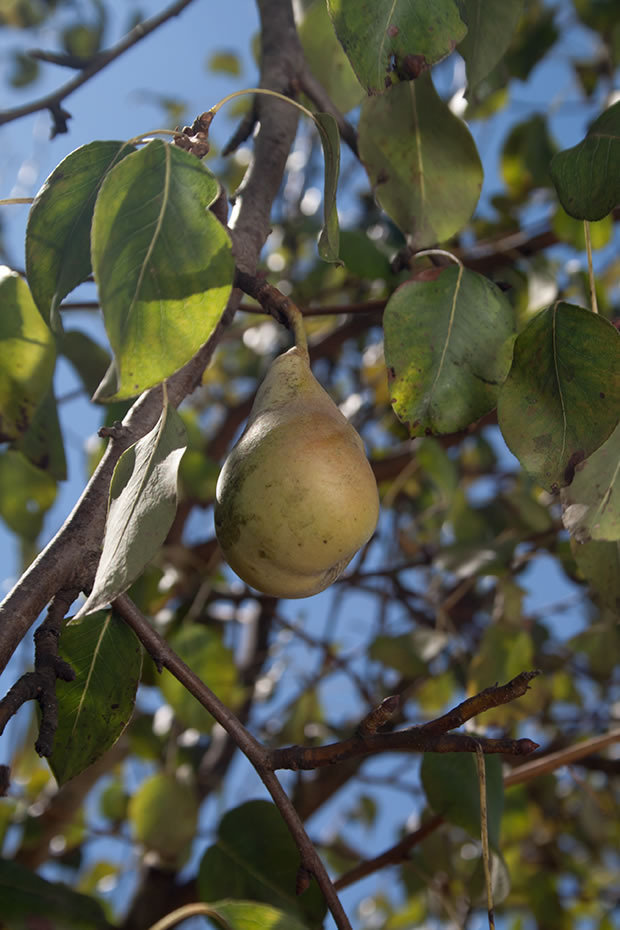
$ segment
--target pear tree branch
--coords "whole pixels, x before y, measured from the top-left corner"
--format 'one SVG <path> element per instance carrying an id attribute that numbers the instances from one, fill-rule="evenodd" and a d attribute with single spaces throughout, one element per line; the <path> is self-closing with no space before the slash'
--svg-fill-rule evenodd
<path id="1" fill-rule="evenodd" d="M 38 99 L 23 105 L 0 112 L 0 125 L 14 121 L 48 108 L 53 118 L 52 137 L 58 134 L 67 132 L 67 121 L 71 115 L 60 106 L 67 97 L 127 51 L 170 19 L 180 14 L 194 0 L 179 0 L 156 16 L 138 24 L 114 46 L 96 55 L 92 61 L 73 78 L 56 90 Z M 43 58 L 42 53 L 36 53 L 34 57 Z"/>

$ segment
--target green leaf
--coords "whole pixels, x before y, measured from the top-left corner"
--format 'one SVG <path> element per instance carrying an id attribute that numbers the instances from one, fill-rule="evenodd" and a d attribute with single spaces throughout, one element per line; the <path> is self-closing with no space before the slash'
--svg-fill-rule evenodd
<path id="1" fill-rule="evenodd" d="M 102 553 L 90 596 L 76 616 L 83 616 L 107 605 L 130 586 L 163 543 L 176 513 L 178 467 L 186 445 L 186 433 L 184 425 L 177 411 L 166 403 L 157 424 L 148 434 L 124 452 L 116 466 L 110 488 L 110 499 Z"/>
<path id="2" fill-rule="evenodd" d="M 620 101 L 604 111 L 593 123 L 585 137 L 578 145 L 558 153 L 551 162 L 550 169 L 552 179 L 563 207 L 568 214 L 578 219 L 600 220 L 620 204 L 620 173 L 617 168 L 620 161 Z"/>
<path id="3" fill-rule="evenodd" d="M 242 74 L 242 64 L 240 58 L 236 52 L 232 51 L 215 51 L 210 54 L 207 63 L 208 70 L 216 74 L 222 74 L 230 76 L 237 77 Z"/>
<path id="4" fill-rule="evenodd" d="M 1 925 L 4 930 L 75 930 L 113 930 L 106 919 L 100 903 L 89 896 L 75 892 L 65 884 L 49 882 L 17 862 L 0 859 L 0 898 L 2 902 Z"/>
<path id="5" fill-rule="evenodd" d="M 457 266 L 427 271 L 421 279 L 404 283 L 390 298 L 384 313 L 385 354 L 394 411 L 400 420 L 406 423 L 412 435 L 453 432 L 463 428 L 495 406 L 498 390 L 510 367 L 514 323 L 512 309 L 501 291 L 485 277 Z"/>
<path id="6" fill-rule="evenodd" d="M 502 149 L 501 160 L 502 175 L 511 195 L 517 198 L 524 198 L 533 189 L 551 187 L 551 178 L 549 172 L 549 164 L 557 148 L 549 134 L 545 117 L 536 113 L 532 117 L 514 126 L 507 138 Z"/>
<path id="7" fill-rule="evenodd" d="M 301 897 L 296 896 L 296 878 L 300 863 L 299 852 L 277 808 L 270 801 L 255 800 L 243 804 L 225 814 L 218 827 L 217 842 L 206 851 L 200 864 L 198 878 L 198 893 L 203 901 L 216 901 L 222 897 L 247 898 L 273 905 L 295 918 L 308 921 L 313 926 L 321 923 L 326 911 L 326 905 L 317 885 L 313 883 Z"/>
<path id="8" fill-rule="evenodd" d="M 357 0 L 328 0 L 327 7 L 337 35 L 360 82 L 370 94 L 381 94 L 393 84 L 414 79 L 438 61 L 446 57 L 465 36 L 467 29 L 460 16 L 455 0 L 436 0 L 432 3 L 412 3 L 408 0 L 374 0 L 362 3 Z"/>
<path id="9" fill-rule="evenodd" d="M 593 589 L 593 599 L 618 612 L 620 611 L 620 542 L 606 542 L 592 541 L 580 543 L 573 538 L 571 542 L 571 550 L 579 571 Z"/>
<path id="10" fill-rule="evenodd" d="M 325 5 L 325 0 L 315 0 L 304 12 L 302 21 L 297 28 L 307 63 L 315 76 L 320 82 L 334 104 L 344 114 L 360 104 L 365 94 L 336 36 Z"/>
<path id="11" fill-rule="evenodd" d="M 458 46 L 458 50 L 466 61 L 467 91 L 468 98 L 477 86 L 491 71 L 500 60 L 508 48 L 515 33 L 523 10 L 523 0 L 513 0 L 509 4 L 502 0 L 459 0 L 458 4 L 461 16 L 467 25 L 467 34 Z"/>
<path id="12" fill-rule="evenodd" d="M 620 539 L 620 426 L 617 426 L 611 436 L 591 455 L 576 467 L 574 478 L 570 486 L 562 491 L 563 521 L 565 528 L 581 542 L 591 539 L 603 541 L 615 541 Z"/>
<path id="13" fill-rule="evenodd" d="M 16 439 L 27 430 L 38 406 L 50 388 L 54 371 L 56 353 L 53 335 L 38 311 L 26 283 L 15 273 L 2 266 L 0 274 L 0 441 Z"/>
<path id="14" fill-rule="evenodd" d="M 464 829 L 474 838 L 479 839 L 481 831 L 480 818 L 480 792 L 475 757 L 470 753 L 425 753 L 421 764 L 421 780 L 428 801 L 434 812 L 444 817 L 447 821 Z M 489 843 L 497 851 L 499 847 L 501 821 L 504 800 L 501 761 L 497 756 L 485 756 Z"/>
<path id="15" fill-rule="evenodd" d="M 282 910 L 253 901 L 231 900 L 214 901 L 211 909 L 220 919 L 213 917 L 208 917 L 212 924 L 218 928 L 224 926 L 226 930 L 308 930 L 308 925 L 301 923 Z"/>
<path id="16" fill-rule="evenodd" d="M 495 683 L 511 680 L 519 674 L 533 666 L 534 647 L 530 633 L 517 625 L 517 619 L 513 618 L 512 623 L 505 621 L 491 624 L 485 631 L 477 653 L 472 659 L 468 682 L 468 693 L 477 693 Z M 484 715 L 484 722 L 490 726 L 506 726 L 508 722 L 525 717 L 529 709 L 535 711 L 539 699 L 534 690 L 530 691 L 514 703 L 492 708 Z M 519 613 L 520 603 L 514 604 L 515 613 Z M 511 606 L 503 604 L 506 612 Z"/>
<path id="17" fill-rule="evenodd" d="M 569 216 L 562 207 L 558 207 L 553 217 L 551 225 L 553 231 L 560 241 L 567 243 L 577 250 L 583 253 L 586 249 L 584 222 Z M 593 250 L 597 250 L 607 245 L 612 239 L 614 232 L 614 222 L 611 216 L 606 216 L 602 220 L 589 223 L 591 246 Z"/>
<path id="18" fill-rule="evenodd" d="M 115 166 L 105 179 L 95 206 L 92 234 L 92 258 L 106 330 L 115 356 L 120 386 L 115 399 L 129 398 L 165 379 L 189 360 L 212 333 L 231 293 L 234 270 L 231 243 L 227 232 L 208 208 L 218 194 L 218 181 L 196 157 L 156 139 Z"/>
<path id="19" fill-rule="evenodd" d="M 63 332 L 59 346 L 59 350 L 68 360 L 75 369 L 87 392 L 92 396 L 104 377 L 110 365 L 111 361 L 109 353 L 89 336 L 79 330 L 72 330 Z"/>
<path id="20" fill-rule="evenodd" d="M 47 472 L 58 481 L 64 481 L 67 477 L 67 466 L 63 439 L 59 421 L 57 404 L 52 386 L 37 408 L 27 431 L 17 440 L 13 443 L 13 447 L 22 452 L 30 462 L 40 469 Z"/>
<path id="21" fill-rule="evenodd" d="M 318 246 L 319 255 L 325 262 L 339 262 L 339 227 L 336 200 L 340 163 L 340 138 L 337 123 L 332 115 L 325 113 L 316 113 L 314 119 L 319 131 L 323 148 L 325 170 L 324 193 L 324 224 L 319 237 Z"/>
<path id="22" fill-rule="evenodd" d="M 352 275 L 369 280 L 388 279 L 392 277 L 391 267 L 387 255 L 383 254 L 365 232 L 361 230 L 340 230 L 340 257 L 347 269 Z"/>
<path id="23" fill-rule="evenodd" d="M 245 693 L 239 681 L 233 653 L 230 648 L 224 645 L 219 634 L 210 628 L 194 625 L 182 628 L 171 637 L 170 645 L 200 679 L 208 683 L 210 687 L 227 706 L 234 708 L 239 706 L 244 699 Z M 166 700 L 171 706 L 182 725 L 189 728 L 194 728 L 203 733 L 210 733 L 214 722 L 213 718 L 205 709 L 170 672 L 164 669 L 159 680 L 161 690 Z"/>
<path id="24" fill-rule="evenodd" d="M 90 246 L 91 224 L 94 206 L 102 181 L 111 168 L 135 149 L 126 142 L 112 141 L 96 141 L 77 149 L 66 157 L 49 176 L 37 195 L 30 211 L 26 233 L 26 272 L 35 302 L 46 320 L 56 322 L 58 307 L 63 298 L 91 273 Z"/>
<path id="25" fill-rule="evenodd" d="M 13 532 L 28 541 L 34 542 L 41 531 L 45 513 L 52 505 L 56 498 L 57 487 L 56 482 L 50 475 L 31 464 L 19 451 L 9 450 L 0 454 L 0 487 L 3 491 L 0 495 L 0 516 Z"/>
<path id="26" fill-rule="evenodd" d="M 445 240 L 460 230 L 471 217 L 480 195 L 483 173 L 475 143 L 465 124 L 455 116 L 437 94 L 430 75 L 425 74 L 416 81 L 395 87 L 386 96 L 366 98 L 362 106 L 358 139 L 360 156 L 366 168 L 378 201 L 407 237 L 413 248 L 420 249 Z"/>
<path id="27" fill-rule="evenodd" d="M 371 644 L 368 652 L 369 658 L 397 671 L 407 677 L 415 678 L 424 676 L 427 670 L 426 665 L 419 656 L 416 650 L 416 642 L 410 633 L 406 633 L 395 636 L 383 635 L 377 636 Z"/>
<path id="28" fill-rule="evenodd" d="M 536 315 L 516 339 L 512 369 L 500 392 L 498 404 L 498 421 L 506 443 L 524 467 L 548 490 L 571 483 L 576 465 L 602 445 L 617 425 L 620 414 L 620 335 L 610 323 L 594 313 L 570 304 L 558 303 Z"/>
<path id="29" fill-rule="evenodd" d="M 129 801 L 128 814 L 136 839 L 150 851 L 158 853 L 162 864 L 171 868 L 177 867 L 185 860 L 197 828 L 199 806 L 197 796 L 190 786 L 182 783 L 172 775 L 160 773 L 147 778 Z"/>
<path id="30" fill-rule="evenodd" d="M 80 619 L 74 619 L 66 624 L 60 637 L 59 650 L 61 657 L 71 665 L 77 675 L 72 682 L 57 681 L 56 690 L 59 708 L 59 722 L 49 763 L 59 786 L 81 772 L 95 761 L 114 744 L 127 725 L 133 711 L 142 662 L 140 644 L 132 630 L 113 611 L 101 611 Z"/>

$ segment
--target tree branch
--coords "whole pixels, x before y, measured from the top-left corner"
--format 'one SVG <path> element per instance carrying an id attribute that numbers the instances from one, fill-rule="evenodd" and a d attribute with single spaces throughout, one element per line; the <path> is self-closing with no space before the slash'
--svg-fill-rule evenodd
<path id="1" fill-rule="evenodd" d="M 351 930 L 350 924 L 331 881 L 323 864 L 307 834 L 299 817 L 286 793 L 273 772 L 269 759 L 269 751 L 249 732 L 232 712 L 176 654 L 167 643 L 153 628 L 127 595 L 121 595 L 112 605 L 114 609 L 134 631 L 157 665 L 158 669 L 166 668 L 207 710 L 228 733 L 252 764 L 272 797 L 288 827 L 300 852 L 301 866 L 314 875 L 322 891 L 339 930 Z"/>
<path id="2" fill-rule="evenodd" d="M 71 80 L 55 91 L 27 104 L 0 112 L 0 125 L 5 124 L 48 108 L 55 119 L 52 136 L 67 131 L 66 122 L 70 115 L 59 106 L 67 97 L 128 50 L 171 18 L 180 14 L 194 0 L 178 0 L 157 16 L 138 24 L 119 42 L 109 49 L 98 54 L 92 63 Z"/>

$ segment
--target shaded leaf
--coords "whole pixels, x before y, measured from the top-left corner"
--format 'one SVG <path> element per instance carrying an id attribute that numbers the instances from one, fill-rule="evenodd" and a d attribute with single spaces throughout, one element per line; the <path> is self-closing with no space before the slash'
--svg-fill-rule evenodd
<path id="1" fill-rule="evenodd" d="M 138 790 L 129 801 L 128 814 L 136 839 L 150 851 L 157 852 L 164 866 L 175 867 L 182 863 L 188 852 L 196 831 L 199 806 L 197 797 L 191 787 L 182 783 L 172 775 L 159 773 L 144 780 Z"/>
<path id="2" fill-rule="evenodd" d="M 118 371 L 119 387 L 115 399 L 132 397 L 169 376 L 187 362 L 212 333 L 231 293 L 234 270 L 230 237 L 208 208 L 218 194 L 218 181 L 196 157 L 156 139 L 115 166 L 105 178 L 95 208 L 92 231 L 92 259 L 106 330 L 113 350 Z"/>
<path id="3" fill-rule="evenodd" d="M 57 681 L 56 690 L 59 708 L 59 723 L 49 764 L 60 786 L 81 772 L 95 761 L 114 744 L 128 723 L 133 711 L 142 662 L 141 647 L 133 631 L 113 611 L 101 611 L 80 619 L 74 619 L 65 625 L 60 638 L 59 649 L 61 657 L 71 665 L 77 676 L 72 682 Z"/>
<path id="4" fill-rule="evenodd" d="M 364 90 L 358 81 L 348 59 L 336 36 L 325 5 L 325 0 L 316 0 L 304 11 L 303 18 L 297 29 L 307 62 L 314 75 L 320 82 L 334 104 L 343 114 L 360 104 L 365 95 Z"/>
<path id="5" fill-rule="evenodd" d="M 620 416 L 620 335 L 612 325 L 596 314 L 571 304 L 557 303 L 536 315 L 517 338 L 512 367 L 499 395 L 498 408 L 499 424 L 506 443 L 522 464 L 545 487 L 550 489 L 571 483 L 576 466 L 602 445 L 614 429 Z"/>
<path id="6" fill-rule="evenodd" d="M 383 254 L 365 232 L 358 230 L 341 230 L 340 235 L 340 257 L 349 272 L 357 277 L 372 280 L 392 278 L 391 266 L 387 255 Z"/>
<path id="7" fill-rule="evenodd" d="M 528 119 L 514 126 L 506 138 L 501 155 L 501 166 L 503 179 L 513 197 L 523 198 L 533 189 L 552 186 L 549 170 L 549 164 L 557 149 L 549 134 L 546 118 L 540 114 L 535 114 Z"/>
<path id="8" fill-rule="evenodd" d="M 434 812 L 441 815 L 449 822 L 463 828 L 475 839 L 480 839 L 480 792 L 475 757 L 469 753 L 425 753 L 421 764 L 421 780 L 428 801 Z M 489 843 L 497 851 L 499 847 L 501 821 L 504 799 L 501 760 L 496 756 L 485 756 Z"/>
<path id="9" fill-rule="evenodd" d="M 503 0 L 459 0 L 458 4 L 462 18 L 467 25 L 467 33 L 457 49 L 466 61 L 467 87 L 468 98 L 478 84 L 484 79 L 501 59 L 509 46 L 516 30 L 523 10 L 523 0 L 513 0 L 509 4 Z"/>
<path id="10" fill-rule="evenodd" d="M 414 79 L 436 62 L 446 57 L 465 36 L 467 29 L 460 16 L 455 0 L 436 0 L 432 4 L 422 3 L 413 4 L 408 0 L 328 0 L 327 7 L 338 38 L 346 53 L 360 82 L 370 94 L 381 94 L 393 84 Z"/>
<path id="11" fill-rule="evenodd" d="M 124 452 L 116 466 L 110 488 L 110 500 L 102 553 L 90 596 L 76 616 L 81 616 L 104 607 L 127 589 L 162 545 L 176 513 L 178 467 L 186 445 L 186 433 L 182 420 L 174 408 L 166 404 L 156 426 L 144 437 Z"/>
<path id="12" fill-rule="evenodd" d="M 426 273 L 425 278 L 407 282 L 398 289 L 389 300 L 384 313 L 385 354 L 393 408 L 399 419 L 407 424 L 411 435 L 452 432 L 463 428 L 495 406 L 498 390 L 510 367 L 514 323 L 512 309 L 501 291 L 486 278 L 474 272 L 454 266 Z"/>
<path id="13" fill-rule="evenodd" d="M 68 360 L 76 371 L 89 395 L 93 394 L 104 377 L 110 365 L 111 361 L 109 353 L 89 336 L 79 330 L 72 330 L 63 332 L 59 346 L 59 350 Z"/>
<path id="14" fill-rule="evenodd" d="M 531 633 L 519 627 L 517 618 L 513 617 L 513 623 L 506 622 L 494 623 L 485 630 L 480 646 L 472 660 L 468 680 L 468 692 L 472 695 L 497 682 L 509 681 L 533 665 L 534 649 Z M 539 705 L 539 698 L 534 690 L 530 690 L 517 701 L 489 709 L 484 716 L 485 725 L 505 726 L 508 721 L 524 717 L 529 710 L 536 711 Z M 518 616 L 520 604 L 516 604 L 515 611 Z"/>
<path id="15" fill-rule="evenodd" d="M 498 421 L 506 443 L 527 471 L 549 490 L 572 482 L 575 466 L 603 444 L 614 429 L 620 416 L 620 335 L 610 323 L 585 309 L 565 303 L 558 303 L 536 315 L 516 339 L 512 368 L 500 392 L 498 403 Z"/>
<path id="16" fill-rule="evenodd" d="M 44 514 L 55 502 L 57 489 L 56 481 L 47 473 L 34 466 L 18 450 L 9 450 L 0 454 L 0 486 L 2 490 L 0 497 L 0 516 L 13 532 L 28 541 L 34 542 L 42 529 Z"/>
<path id="17" fill-rule="evenodd" d="M 589 539 L 615 541 L 620 539 L 620 426 L 618 426 L 604 444 L 576 467 L 574 478 L 570 486 L 562 491 L 563 523 L 570 533 L 582 542 Z"/>
<path id="18" fill-rule="evenodd" d="M 620 204 L 620 173 L 617 168 L 620 161 L 620 101 L 604 111 L 594 122 L 583 140 L 577 145 L 555 155 L 550 166 L 551 176 L 561 203 L 567 213 L 577 219 L 600 220 Z"/>
<path id="19" fill-rule="evenodd" d="M 589 541 L 581 544 L 572 538 L 571 543 L 571 550 L 580 573 L 587 581 L 593 590 L 594 599 L 620 613 L 620 542 Z"/>
<path id="20" fill-rule="evenodd" d="M 180 658 L 188 664 L 201 680 L 208 682 L 209 686 L 227 706 L 234 708 L 239 706 L 243 699 L 245 692 L 240 684 L 232 650 L 222 643 L 221 637 L 213 629 L 194 625 L 182 628 L 171 637 L 170 644 Z M 213 718 L 207 711 L 170 672 L 164 670 L 157 682 L 166 700 L 171 706 L 181 724 L 186 727 L 192 727 L 203 733 L 211 732 L 214 722 Z"/>
<path id="21" fill-rule="evenodd" d="M 264 904 L 260 904 L 253 901 L 231 900 L 222 900 L 213 903 L 212 910 L 220 919 L 213 917 L 208 918 L 213 925 L 219 928 L 223 926 L 228 930 L 307 930 L 307 924 L 303 924 L 284 911 Z"/>
<path id="22" fill-rule="evenodd" d="M 107 921 L 100 903 L 89 896 L 78 893 L 64 884 L 48 881 L 17 862 L 0 859 L 0 899 L 2 903 L 1 923 L 6 930 L 34 930 L 39 927 L 44 930 L 113 930 Z"/>
<path id="23" fill-rule="evenodd" d="M 30 211 L 26 233 L 26 272 L 35 302 L 46 320 L 55 321 L 58 307 L 63 298 L 91 273 L 90 244 L 91 223 L 95 201 L 106 173 L 116 164 L 135 149 L 129 143 L 116 141 L 97 141 L 76 149 L 66 157 L 49 176 L 37 195 Z"/>
<path id="24" fill-rule="evenodd" d="M 320 924 L 326 912 L 325 903 L 317 885 L 313 883 L 300 898 L 295 893 L 297 872 L 300 864 L 299 852 L 277 808 L 270 801 L 255 800 L 243 804 L 225 814 L 218 827 L 217 843 L 206 850 L 200 864 L 198 878 L 198 892 L 202 900 L 215 901 L 222 897 L 246 898 L 270 904 L 301 920 L 305 918 L 313 925 Z"/>
<path id="25" fill-rule="evenodd" d="M 53 389 L 51 388 L 38 406 L 27 431 L 17 440 L 13 443 L 13 447 L 22 452 L 30 462 L 40 469 L 47 472 L 58 481 L 64 481 L 67 477 L 67 466 L 63 438 L 59 421 L 57 404 Z"/>
<path id="26" fill-rule="evenodd" d="M 388 667 L 396 670 L 408 678 L 416 678 L 424 675 L 427 671 L 426 666 L 417 653 L 415 641 L 411 634 L 406 633 L 394 636 L 380 635 L 376 637 L 371 644 L 368 653 L 370 659 L 379 662 Z"/>
<path id="27" fill-rule="evenodd" d="M 337 123 L 332 115 L 325 113 L 316 113 L 314 119 L 319 131 L 323 148 L 325 173 L 324 186 L 324 223 L 319 237 L 318 246 L 319 255 L 324 261 L 333 262 L 339 262 L 339 225 L 336 204 L 337 189 L 340 165 L 340 138 Z"/>
<path id="28" fill-rule="evenodd" d="M 38 311 L 27 285 L 18 275 L 4 266 L 0 267 L 0 441 L 16 439 L 27 430 L 38 406 L 50 389 L 54 371 L 56 354 L 53 335 Z"/>
<path id="29" fill-rule="evenodd" d="M 482 167 L 475 143 L 466 125 L 452 113 L 436 92 L 430 75 L 423 75 L 417 81 L 400 85 L 382 97 L 369 97 L 363 103 L 359 126 L 359 151 L 380 204 L 407 237 L 412 247 L 419 249 L 445 240 L 460 230 L 470 218 L 479 198 L 482 181 Z"/>

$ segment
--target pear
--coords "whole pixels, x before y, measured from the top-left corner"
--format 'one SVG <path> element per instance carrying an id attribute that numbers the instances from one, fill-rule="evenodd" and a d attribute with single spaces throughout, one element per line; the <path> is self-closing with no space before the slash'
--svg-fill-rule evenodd
<path id="1" fill-rule="evenodd" d="M 359 548 L 367 542 L 375 530 L 379 513 L 378 491 L 373 473 L 365 454 L 361 438 L 312 374 L 307 349 L 298 345 L 277 358 L 272 364 L 256 396 L 245 431 L 229 455 L 218 478 L 216 490 L 215 523 L 217 539 L 228 563 L 243 580 L 265 594 L 288 598 L 306 597 L 322 591 L 340 575 Z"/>

